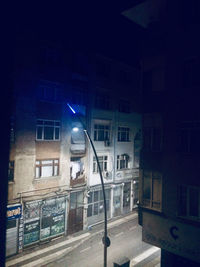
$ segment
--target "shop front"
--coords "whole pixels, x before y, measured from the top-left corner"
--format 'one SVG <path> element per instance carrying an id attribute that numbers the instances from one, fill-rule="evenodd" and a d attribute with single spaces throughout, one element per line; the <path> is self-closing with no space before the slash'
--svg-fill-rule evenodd
<path id="1" fill-rule="evenodd" d="M 104 208 L 103 193 L 101 189 L 94 189 L 90 191 L 88 195 L 88 206 L 87 213 L 88 225 L 92 225 L 96 223 L 104 220 Z M 110 213 L 111 203 L 110 199 L 111 199 L 110 189 L 105 189 L 106 201 L 107 216 L 108 220 L 110 217 Z"/>
<path id="2" fill-rule="evenodd" d="M 66 197 L 60 197 L 58 198 L 53 198 L 30 202 L 25 202 L 24 207 L 24 247 L 46 239 L 51 239 L 51 238 L 65 233 L 66 225 Z"/>
<path id="3" fill-rule="evenodd" d="M 17 205 L 9 206 L 7 208 L 7 220 L 6 239 L 6 256 L 10 256 L 18 253 L 18 232 L 19 220 L 21 216 L 22 212 L 22 208 L 21 204 L 15 204 Z"/>

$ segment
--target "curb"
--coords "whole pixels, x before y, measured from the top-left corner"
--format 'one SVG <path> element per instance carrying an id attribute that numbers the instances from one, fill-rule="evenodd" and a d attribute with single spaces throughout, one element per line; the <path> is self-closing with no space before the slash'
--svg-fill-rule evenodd
<path id="1" fill-rule="evenodd" d="M 47 252 L 41 252 L 41 255 L 38 255 L 39 259 L 36 259 L 31 262 L 22 264 L 27 260 L 23 260 L 23 256 L 33 253 L 33 252 L 25 254 L 20 257 L 13 258 L 6 261 L 6 267 L 16 266 L 29 267 L 33 267 L 35 266 L 40 267 L 44 266 L 61 258 L 62 257 L 64 257 L 69 253 L 94 236 L 104 232 L 104 230 L 105 229 L 97 230 L 97 231 L 93 233 L 86 232 L 89 234 L 87 237 L 83 237 L 78 243 L 71 247 L 65 247 L 65 249 L 63 244 L 63 248 L 55 252 L 54 253 L 52 248 L 52 252 L 50 255 L 42 256 L 42 255 Z M 138 217 L 137 212 L 132 212 L 134 213 L 128 214 L 129 215 L 114 220 L 109 222 L 107 226 L 108 229 L 110 229 L 124 223 L 129 221 Z M 15 259 L 20 259 L 21 257 L 21 261 L 14 263 Z M 68 245 L 73 242 L 72 238 L 71 237 L 71 243 L 69 238 L 69 242 Z M 52 245 L 50 245 L 49 248 L 55 246 L 56 244 Z M 13 261 L 12 265 L 8 263 L 12 262 Z M 58 242 L 58 244 L 60 243 L 62 242 Z"/>

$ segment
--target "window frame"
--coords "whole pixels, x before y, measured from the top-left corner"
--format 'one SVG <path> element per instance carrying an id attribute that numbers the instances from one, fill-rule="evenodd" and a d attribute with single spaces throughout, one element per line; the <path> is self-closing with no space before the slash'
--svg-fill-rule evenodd
<path id="1" fill-rule="evenodd" d="M 59 176 L 60 170 L 60 162 L 59 158 L 54 158 L 52 159 L 37 159 L 35 163 L 35 179 L 40 179 L 52 177 L 56 177 Z M 42 167 L 46 167 L 48 166 L 52 166 L 52 175 L 50 176 L 42 176 Z M 52 164 L 50 163 L 43 164 L 41 163 L 45 161 L 52 161 Z M 55 167 L 57 167 L 57 171 L 55 175 Z M 39 174 L 37 177 L 37 168 L 39 169 L 38 174 Z M 57 163 L 54 161 L 58 161 Z M 40 163 L 37 163 L 38 162 Z"/>
<path id="2" fill-rule="evenodd" d="M 162 209 L 162 179 L 163 181 L 162 173 L 158 171 L 144 170 L 142 172 L 142 206 L 146 208 L 152 209 L 157 211 L 161 211 Z M 159 194 L 160 201 L 155 201 L 154 198 L 154 181 L 156 181 L 156 180 L 160 181 Z M 145 179 L 149 179 L 150 184 L 149 191 L 149 198 L 145 198 L 144 195 L 145 194 L 144 190 L 144 186 L 145 182 L 144 181 Z M 161 177 L 158 178 L 152 177 L 156 174 L 157 174 Z M 143 178 L 145 177 L 145 172 L 147 172 L 148 173 L 147 178 Z M 156 204 L 160 205 L 156 207 Z M 147 189 L 148 191 L 148 188 Z"/>
<path id="3" fill-rule="evenodd" d="M 183 184 L 179 184 L 177 187 L 177 216 L 182 218 L 198 221 L 200 220 L 200 188 L 198 187 Z M 197 190 L 198 195 L 197 204 L 197 216 L 193 215 L 191 215 L 191 210 L 190 201 L 192 201 L 190 198 L 190 190 Z M 180 207 L 180 202 L 183 202 L 181 201 L 185 201 L 185 207 L 181 206 Z M 186 193 L 185 195 L 182 195 L 181 189 L 184 189 Z M 181 208 L 185 208 L 185 215 L 184 213 L 181 209 Z M 185 198 L 185 199 L 182 198 L 186 197 Z"/>
<path id="4" fill-rule="evenodd" d="M 163 132 L 162 127 L 144 127 L 143 130 L 143 149 L 147 151 L 157 152 L 161 152 L 162 151 L 163 139 Z M 155 138 L 155 131 L 158 130 L 160 131 L 160 138 L 159 143 L 160 143 L 158 148 L 155 148 L 155 140 L 157 140 L 157 138 Z M 148 137 L 148 139 L 150 140 L 146 141 Z M 148 133 L 147 135 L 147 131 L 149 131 Z"/>
<path id="5" fill-rule="evenodd" d="M 14 174 L 15 162 L 16 161 L 13 160 L 9 161 L 8 172 L 8 182 L 14 182 Z"/>
<path id="6" fill-rule="evenodd" d="M 118 126 L 118 130 L 117 139 L 118 142 L 130 142 L 130 128 L 128 127 Z M 121 140 L 123 139 L 123 134 L 125 134 L 125 140 Z"/>
<path id="7" fill-rule="evenodd" d="M 95 123 L 94 126 L 94 141 L 97 141 L 98 142 L 110 140 L 110 125 L 108 124 L 101 124 Z M 103 131 L 103 138 L 104 139 L 100 138 L 100 132 Z M 104 128 L 101 128 L 102 127 Z"/>
<path id="8" fill-rule="evenodd" d="M 102 173 L 104 171 L 107 171 L 108 167 L 108 156 L 106 155 L 101 155 L 103 156 L 98 156 L 98 158 Z M 93 157 L 93 173 L 99 173 L 99 171 L 96 159 L 97 158 Z M 103 165 L 103 169 L 102 167 Z"/>
<path id="9" fill-rule="evenodd" d="M 124 170 L 129 168 L 128 164 L 129 162 L 129 157 L 127 155 L 123 155 L 124 154 L 120 155 L 117 155 L 117 170 Z M 126 167 L 122 167 L 122 165 L 124 166 Z"/>
<path id="10" fill-rule="evenodd" d="M 60 134 L 61 124 L 59 120 L 55 120 L 41 119 L 37 119 L 36 124 L 36 141 L 60 141 Z M 46 139 L 45 136 L 45 127 L 48 128 L 53 128 L 53 139 Z M 38 138 L 39 133 L 38 135 L 39 127 L 41 130 L 41 138 Z M 56 129 L 58 129 L 58 138 L 56 138 Z M 46 124 L 45 126 L 45 121 L 46 123 L 50 122 L 48 123 L 54 123 L 51 125 Z M 58 125 L 55 124 L 57 123 Z M 40 123 L 41 122 L 43 123 Z"/>

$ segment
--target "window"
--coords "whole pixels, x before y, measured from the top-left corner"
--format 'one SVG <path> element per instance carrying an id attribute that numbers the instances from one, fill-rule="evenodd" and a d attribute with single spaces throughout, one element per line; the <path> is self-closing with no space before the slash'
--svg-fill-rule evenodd
<path id="1" fill-rule="evenodd" d="M 162 146 L 162 131 L 160 127 L 144 127 L 143 134 L 143 148 L 148 151 L 160 151 Z"/>
<path id="2" fill-rule="evenodd" d="M 109 63 L 103 61 L 97 60 L 96 67 L 96 71 L 97 75 L 104 78 L 108 78 L 110 74 L 111 71 Z"/>
<path id="3" fill-rule="evenodd" d="M 110 110 L 110 97 L 108 95 L 100 94 L 96 94 L 95 99 L 95 108 L 99 109 Z"/>
<path id="4" fill-rule="evenodd" d="M 127 142 L 131 141 L 129 139 L 130 132 L 130 129 L 126 127 L 118 127 L 118 141 L 121 142 Z"/>
<path id="5" fill-rule="evenodd" d="M 107 171 L 108 161 L 108 157 L 106 156 L 99 156 L 98 158 L 101 170 L 102 171 Z M 99 171 L 96 159 L 97 158 L 93 157 L 93 173 L 98 173 Z"/>
<path id="6" fill-rule="evenodd" d="M 122 100 L 119 102 L 119 112 L 128 113 L 130 113 L 130 103 L 128 101 Z"/>
<path id="7" fill-rule="evenodd" d="M 142 204 L 144 207 L 153 208 L 151 209 L 161 210 L 161 206 L 162 182 L 162 177 L 161 173 L 154 171 L 155 172 L 143 170 L 143 180 L 142 187 L 143 185 L 142 192 Z"/>
<path id="8" fill-rule="evenodd" d="M 8 181 L 10 182 L 14 181 L 14 161 L 10 161 L 9 163 L 8 174 Z"/>
<path id="9" fill-rule="evenodd" d="M 153 71 L 151 70 L 149 71 L 145 71 L 143 74 L 143 90 L 144 92 L 148 92 L 152 91 L 153 83 Z"/>
<path id="10" fill-rule="evenodd" d="M 123 70 L 119 71 L 117 78 L 118 78 L 117 80 L 121 83 L 123 84 L 130 85 L 132 81 L 132 73 L 130 71 L 126 71 Z"/>
<path id="11" fill-rule="evenodd" d="M 36 163 L 36 178 L 47 177 L 58 176 L 59 174 L 59 159 L 51 159 L 47 160 L 37 160 Z"/>
<path id="12" fill-rule="evenodd" d="M 126 154 L 122 155 L 117 155 L 117 170 L 123 169 L 127 169 L 128 167 L 129 156 Z"/>
<path id="13" fill-rule="evenodd" d="M 110 126 L 108 125 L 95 124 L 94 127 L 94 141 L 102 141 L 109 140 L 110 138 Z"/>
<path id="14" fill-rule="evenodd" d="M 189 88 L 195 86 L 199 86 L 200 84 L 200 78 L 199 74 L 200 60 L 199 58 L 191 58 L 193 59 L 188 59 L 184 61 L 183 66 L 183 70 L 182 74 L 183 80 L 183 87 L 185 88 Z"/>
<path id="15" fill-rule="evenodd" d="M 103 195 L 102 190 L 98 190 L 100 191 L 93 191 L 89 193 L 88 202 L 87 218 L 95 215 L 99 215 L 104 212 L 104 206 Z M 109 189 L 105 189 L 106 203 L 106 207 L 108 212 L 110 208 L 110 191 Z"/>
<path id="16" fill-rule="evenodd" d="M 82 158 L 78 157 L 73 157 L 75 158 L 71 158 L 70 165 L 70 176 L 72 180 L 74 180 L 82 178 L 84 175 L 84 163 Z"/>
<path id="17" fill-rule="evenodd" d="M 15 141 L 15 120 L 13 116 L 12 116 L 10 120 L 10 143 L 14 143 Z"/>
<path id="18" fill-rule="evenodd" d="M 60 139 L 60 123 L 59 121 L 47 120 L 42 120 L 38 119 L 37 122 L 36 136 L 36 140 L 42 140 L 55 141 Z"/>
<path id="19" fill-rule="evenodd" d="M 62 86 L 58 85 L 48 82 L 46 82 L 38 87 L 37 92 L 38 99 L 42 101 L 46 101 L 50 102 L 61 101 L 63 92 L 62 91 L 61 87 Z"/>
<path id="20" fill-rule="evenodd" d="M 179 152 L 186 153 L 200 153 L 200 137 L 199 139 L 200 133 L 200 122 L 198 121 L 190 121 L 186 122 L 182 122 L 180 125 L 179 129 L 179 133 L 178 148 Z"/>
<path id="21" fill-rule="evenodd" d="M 185 217 L 193 219 L 199 219 L 200 217 L 200 188 L 196 187 L 189 186 L 183 185 L 179 185 L 178 188 L 178 215 L 182 217 Z"/>

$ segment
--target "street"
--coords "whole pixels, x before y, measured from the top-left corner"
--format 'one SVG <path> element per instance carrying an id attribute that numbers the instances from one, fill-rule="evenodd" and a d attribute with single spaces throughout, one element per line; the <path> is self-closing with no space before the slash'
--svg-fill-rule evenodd
<path id="1" fill-rule="evenodd" d="M 159 266 L 160 258 L 160 250 L 145 243 L 141 241 L 142 229 L 137 223 L 137 218 L 123 223 L 108 230 L 108 236 L 110 237 L 111 243 L 110 247 L 108 249 L 108 267 L 113 267 L 113 263 L 118 261 L 124 257 L 126 257 L 132 260 L 130 266 L 144 267 L 146 266 L 151 267 L 155 266 Z M 103 267 L 103 248 L 102 241 L 103 233 L 99 233 L 82 243 L 70 252 L 65 256 L 49 264 L 43 265 L 43 267 L 53 267 L 57 266 L 62 267 L 79 267 L 77 266 L 86 267 Z"/>

